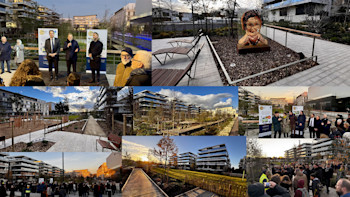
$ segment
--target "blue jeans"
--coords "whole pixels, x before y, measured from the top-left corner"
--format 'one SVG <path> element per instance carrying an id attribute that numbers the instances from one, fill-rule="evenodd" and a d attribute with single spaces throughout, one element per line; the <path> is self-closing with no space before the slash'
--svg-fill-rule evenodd
<path id="1" fill-rule="evenodd" d="M 4 71 L 5 73 L 4 66 L 5 61 L 6 61 L 7 65 L 7 71 L 10 71 L 10 60 L 2 60 L 4 61 L 1 61 L 2 74 Z"/>

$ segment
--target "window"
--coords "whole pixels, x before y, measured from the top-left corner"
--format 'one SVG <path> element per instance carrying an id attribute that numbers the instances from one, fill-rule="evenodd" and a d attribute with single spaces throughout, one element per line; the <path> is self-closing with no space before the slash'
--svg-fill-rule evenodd
<path id="1" fill-rule="evenodd" d="M 280 16 L 287 16 L 287 8 L 282 8 L 284 9 L 280 9 Z"/>
<path id="2" fill-rule="evenodd" d="M 304 4 L 302 5 L 300 5 L 296 7 L 296 15 L 301 15 L 305 14 L 305 8 Z"/>

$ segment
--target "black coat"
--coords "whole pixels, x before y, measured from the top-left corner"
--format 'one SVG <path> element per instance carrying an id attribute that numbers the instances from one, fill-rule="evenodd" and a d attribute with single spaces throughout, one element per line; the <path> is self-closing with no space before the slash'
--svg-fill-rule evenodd
<path id="1" fill-rule="evenodd" d="M 54 38 L 54 40 L 53 53 L 57 53 L 58 54 L 54 57 L 58 60 L 59 60 L 60 44 L 60 40 L 58 38 Z M 48 59 L 52 57 L 48 55 L 50 54 L 48 53 L 52 53 L 51 47 L 50 38 L 46 40 L 45 43 L 45 50 L 47 54 L 47 57 Z"/>
<path id="2" fill-rule="evenodd" d="M 324 175 L 325 179 L 331 179 L 333 176 L 333 168 L 329 168 L 328 171 L 326 168 L 324 171 Z"/>
<path id="3" fill-rule="evenodd" d="M 92 41 L 90 44 L 89 50 L 89 54 L 91 53 L 93 58 L 95 59 L 95 57 L 99 57 L 101 54 L 103 50 L 103 44 L 102 42 L 98 40 L 99 41 L 94 42 L 96 41 Z"/>
<path id="4" fill-rule="evenodd" d="M 78 55 L 77 57 L 77 55 L 80 50 L 80 48 L 78 42 L 75 40 L 71 40 L 73 41 L 66 40 L 68 41 L 65 41 L 63 49 L 66 53 L 66 60 L 78 61 L 77 60 Z M 73 44 L 69 47 L 66 46 L 70 43 Z M 78 52 L 75 52 L 76 49 L 78 49 Z"/>
<path id="5" fill-rule="evenodd" d="M 11 54 L 12 50 L 11 46 L 7 41 L 4 45 L 1 41 L 0 43 L 0 61 L 4 61 L 11 60 Z"/>

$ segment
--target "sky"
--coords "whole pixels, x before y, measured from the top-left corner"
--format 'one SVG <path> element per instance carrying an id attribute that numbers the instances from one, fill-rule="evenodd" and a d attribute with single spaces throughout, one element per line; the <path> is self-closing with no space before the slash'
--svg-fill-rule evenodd
<path id="1" fill-rule="evenodd" d="M 227 1 L 233 2 L 233 0 L 218 0 L 213 3 L 213 1 L 208 0 L 204 0 L 205 4 L 208 5 L 210 10 L 215 10 L 223 8 L 227 8 Z M 261 0 L 236 0 L 240 8 L 248 8 L 255 9 L 261 5 Z M 191 12 L 191 8 L 190 6 L 183 3 L 187 0 L 171 0 L 172 2 L 173 9 L 178 11 L 185 12 Z M 167 2 L 162 4 L 161 3 L 161 7 L 169 8 L 171 4 L 169 4 L 170 0 L 152 0 L 153 6 L 154 7 L 159 7 L 159 2 Z"/>
<path id="2" fill-rule="evenodd" d="M 299 145 L 299 144 L 306 143 L 310 143 L 314 142 L 314 139 L 254 139 L 259 145 L 261 147 L 262 151 L 262 155 L 266 157 L 284 157 L 285 151 Z"/>
<path id="3" fill-rule="evenodd" d="M 31 87 L 2 87 L 0 88 L 9 91 L 19 93 L 23 95 L 31 97 L 49 102 L 53 102 L 57 103 L 61 100 L 63 101 L 66 96 L 69 100 L 70 108 L 70 112 L 77 112 L 81 111 L 80 107 L 83 106 L 87 109 L 92 109 L 96 101 L 100 87 L 74 86 L 76 87 L 49 87 L 39 86 Z"/>
<path id="4" fill-rule="evenodd" d="M 69 172 L 75 170 L 88 169 L 91 173 L 95 173 L 99 166 L 106 162 L 106 158 L 111 154 L 109 153 L 105 153 L 97 152 L 99 153 L 89 152 L 65 152 L 64 155 L 64 164 L 65 172 Z M 62 169 L 62 152 L 39 152 L 27 153 L 21 152 L 19 153 L 7 153 L 11 156 L 26 156 L 52 165 L 58 167 Z"/>
<path id="5" fill-rule="evenodd" d="M 47 7 L 63 15 L 64 18 L 69 18 L 67 17 L 73 18 L 73 16 L 95 15 L 96 13 L 99 20 L 103 18 L 107 9 L 110 15 L 117 11 L 124 6 L 129 3 L 135 3 L 136 0 L 58 0 L 60 1 L 54 0 L 36 0 L 39 4 Z"/>
<path id="6" fill-rule="evenodd" d="M 187 152 L 191 152 L 197 155 L 199 149 L 217 145 L 221 144 L 225 144 L 231 161 L 231 167 L 238 168 L 239 162 L 246 154 L 246 138 L 243 136 L 186 136 L 175 136 L 171 137 L 174 141 L 178 148 L 178 154 Z M 157 136 L 124 136 L 122 141 L 123 145 L 123 152 L 124 156 L 126 151 L 131 155 L 132 159 L 139 160 L 147 161 L 147 156 L 149 148 L 150 149 L 156 148 L 158 141 L 163 137 Z M 156 160 L 153 156 L 152 160 Z"/>
<path id="7" fill-rule="evenodd" d="M 168 87 L 134 87 L 134 94 L 135 94 L 144 90 L 148 90 L 153 92 L 157 92 L 170 97 L 174 97 L 175 94 L 178 99 L 183 101 L 188 104 L 195 104 L 206 109 L 212 109 L 220 107 L 228 107 L 232 106 L 234 108 L 238 108 L 238 87 L 233 86 L 215 87 L 193 87 L 189 86 L 183 87 L 179 86 L 179 87 L 175 86 L 170 88 Z"/>
<path id="8" fill-rule="evenodd" d="M 242 87 L 242 88 L 251 92 L 261 97 L 262 99 L 267 100 L 271 98 L 286 98 L 289 103 L 293 102 L 294 98 L 303 93 L 304 92 L 308 92 L 308 88 L 310 87 L 302 86 L 289 87 L 285 87 L 281 86 L 283 87 Z"/>

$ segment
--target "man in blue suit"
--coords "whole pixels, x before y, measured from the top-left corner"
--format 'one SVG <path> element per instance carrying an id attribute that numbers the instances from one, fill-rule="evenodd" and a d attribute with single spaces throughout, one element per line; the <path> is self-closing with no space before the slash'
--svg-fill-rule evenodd
<path id="1" fill-rule="evenodd" d="M 54 37 L 54 31 L 52 30 L 49 31 L 50 38 L 45 41 L 45 50 L 47 54 L 47 58 L 49 66 L 50 77 L 51 81 L 53 78 L 52 67 L 54 63 L 55 71 L 55 79 L 58 80 L 58 66 L 60 47 L 60 41 L 59 39 Z"/>
<path id="2" fill-rule="evenodd" d="M 69 32 L 67 39 L 67 41 L 65 41 L 63 49 L 66 53 L 67 72 L 67 77 L 71 72 L 71 65 L 73 68 L 73 72 L 76 72 L 76 67 L 77 59 L 78 55 L 77 55 L 80 50 L 80 49 L 79 45 L 77 41 L 73 39 L 73 35 L 70 33 Z"/>

